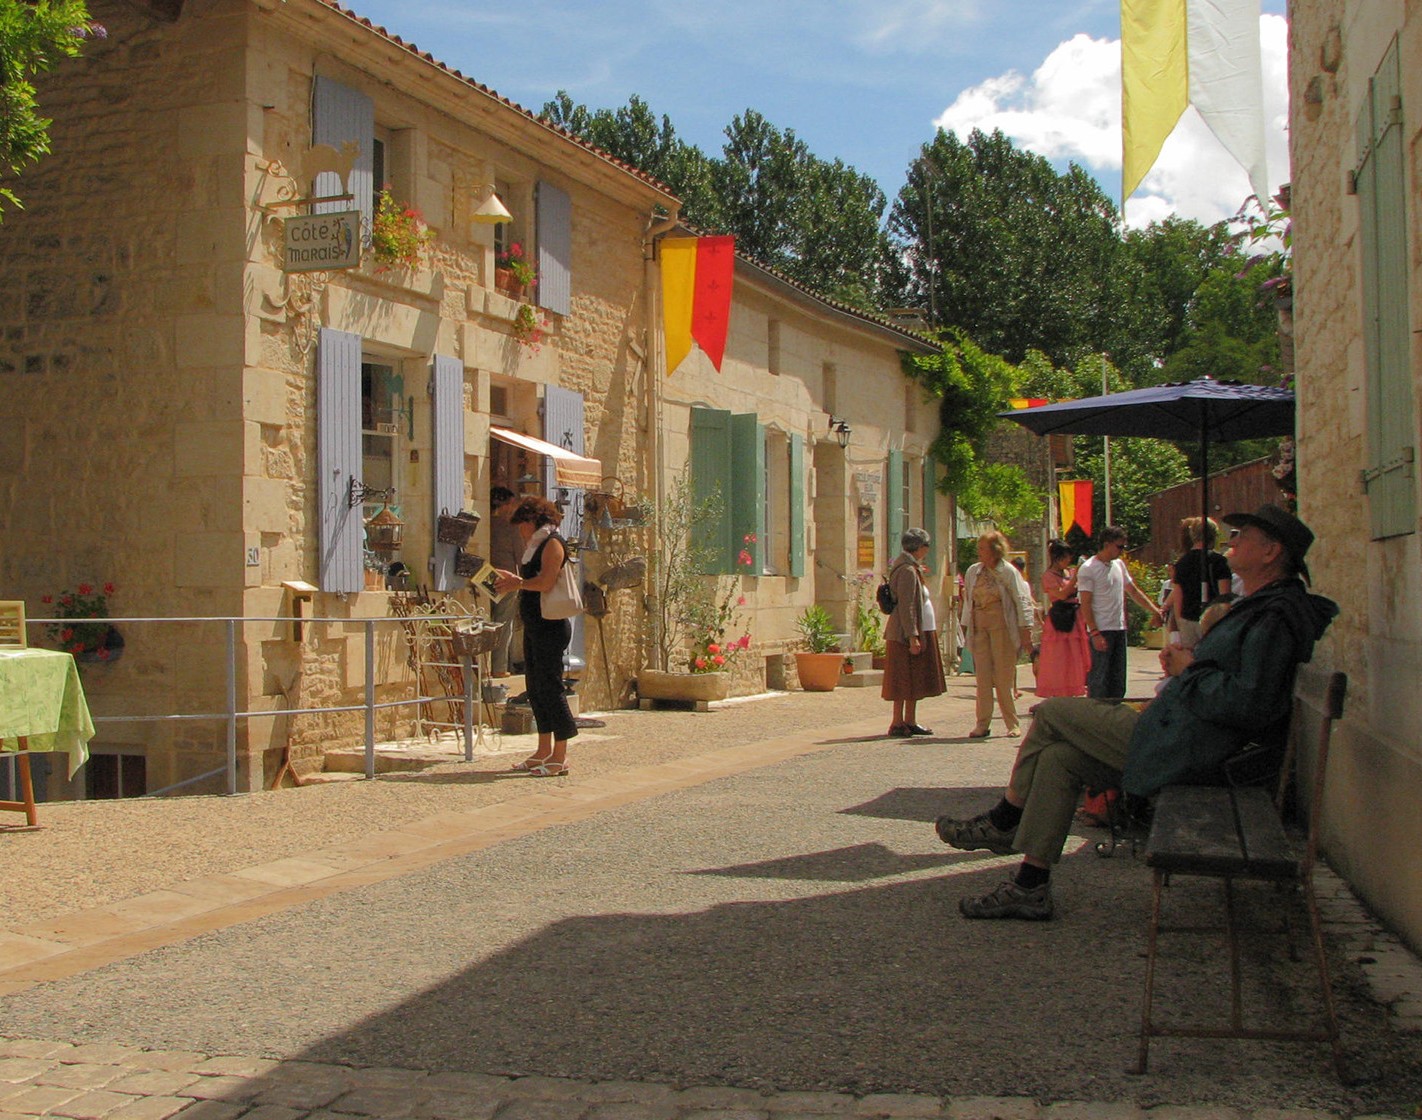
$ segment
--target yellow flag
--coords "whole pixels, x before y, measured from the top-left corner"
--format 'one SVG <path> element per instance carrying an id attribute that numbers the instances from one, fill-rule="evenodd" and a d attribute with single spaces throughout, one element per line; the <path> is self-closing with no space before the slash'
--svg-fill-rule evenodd
<path id="1" fill-rule="evenodd" d="M 666 360 L 665 373 L 670 375 L 689 354 L 692 344 L 692 317 L 697 261 L 697 238 L 663 239 L 660 246 L 662 298 Z"/>
<path id="2" fill-rule="evenodd" d="M 1122 56 L 1123 200 L 1130 197 L 1153 165 L 1165 141 L 1178 122 L 1189 101 L 1188 32 L 1186 0 L 1121 0 Z"/>

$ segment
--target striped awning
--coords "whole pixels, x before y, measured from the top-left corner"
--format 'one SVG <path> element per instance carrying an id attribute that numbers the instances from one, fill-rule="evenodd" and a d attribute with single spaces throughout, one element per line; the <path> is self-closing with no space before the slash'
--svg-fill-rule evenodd
<path id="1" fill-rule="evenodd" d="M 600 460 L 583 456 L 569 450 L 525 434 L 491 425 L 490 433 L 493 438 L 553 460 L 557 485 L 570 488 L 597 489 L 604 478 Z"/>

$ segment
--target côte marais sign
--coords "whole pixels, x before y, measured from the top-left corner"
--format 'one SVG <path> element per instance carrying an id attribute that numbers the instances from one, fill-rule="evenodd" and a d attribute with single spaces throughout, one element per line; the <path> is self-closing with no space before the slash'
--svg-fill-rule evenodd
<path id="1" fill-rule="evenodd" d="M 357 267 L 360 262 L 360 231 L 361 211 L 354 211 L 295 216 L 285 219 L 282 265 L 284 272 L 339 270 Z"/>

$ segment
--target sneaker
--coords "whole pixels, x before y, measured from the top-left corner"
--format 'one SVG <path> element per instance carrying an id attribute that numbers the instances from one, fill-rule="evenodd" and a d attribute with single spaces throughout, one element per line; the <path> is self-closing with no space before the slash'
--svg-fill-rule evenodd
<path id="1" fill-rule="evenodd" d="M 1015 882 L 1009 880 L 1003 882 L 991 892 L 980 897 L 960 899 L 959 908 L 964 917 L 971 919 L 998 919 L 1009 918 L 1027 920 L 1047 920 L 1052 917 L 1054 908 L 1050 892 L 1050 883 L 1046 882 L 1030 890 L 1018 886 Z"/>
<path id="2" fill-rule="evenodd" d="M 1015 850 L 1014 844 L 1015 832 L 1005 832 L 994 826 L 987 812 L 967 820 L 959 820 L 944 816 L 937 819 L 935 826 L 936 833 L 942 842 L 960 850 L 968 851 L 985 850 L 1001 855 L 1012 854 Z"/>

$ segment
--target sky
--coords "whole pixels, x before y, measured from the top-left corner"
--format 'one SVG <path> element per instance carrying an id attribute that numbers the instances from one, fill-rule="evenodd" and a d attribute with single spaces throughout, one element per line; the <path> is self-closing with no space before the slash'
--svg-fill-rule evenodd
<path id="1" fill-rule="evenodd" d="M 966 139 L 973 128 L 1001 128 L 1018 146 L 1039 153 L 1062 169 L 1073 160 L 1095 175 L 1110 198 L 1120 198 L 1119 0 L 716 0 L 528 0 L 504 5 L 463 0 L 341 0 L 347 7 L 535 113 L 561 88 L 590 109 L 622 107 L 634 93 L 671 121 L 681 139 L 719 156 L 725 127 L 735 115 L 753 108 L 781 130 L 793 130 L 821 160 L 839 159 L 876 179 L 892 203 L 914 158 L 940 125 Z M 1135 227 L 1174 213 L 1208 223 L 1231 216 L 1250 192 L 1246 177 L 1190 109 L 1126 209 L 1127 223 Z M 1288 182 L 1285 0 L 1260 0 L 1267 154 L 1270 184 Z"/>

